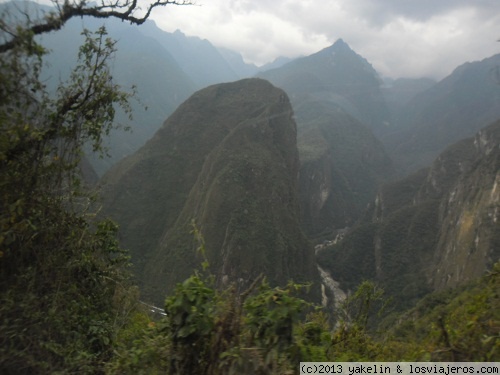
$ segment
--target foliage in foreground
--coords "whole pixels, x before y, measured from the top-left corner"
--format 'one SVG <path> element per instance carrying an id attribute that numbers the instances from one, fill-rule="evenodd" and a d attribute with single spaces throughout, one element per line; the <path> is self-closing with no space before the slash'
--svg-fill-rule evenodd
<path id="1" fill-rule="evenodd" d="M 242 373 L 271 374 L 288 374 L 297 373 L 300 361 L 498 361 L 500 354 L 499 326 L 500 296 L 500 263 L 493 271 L 475 284 L 459 291 L 449 291 L 429 295 L 417 307 L 401 316 L 386 318 L 385 323 L 389 328 L 373 324 L 385 303 L 382 291 L 370 282 L 364 282 L 337 313 L 337 325 L 332 329 L 327 315 L 294 295 L 298 286 L 290 283 L 286 288 L 271 288 L 265 281 L 257 283 L 244 294 L 236 294 L 232 288 L 221 292 L 212 288 L 210 280 L 195 274 L 177 287 L 173 295 L 167 298 L 165 305 L 167 316 L 154 323 L 138 314 L 132 326 L 122 331 L 124 335 L 117 348 L 117 356 L 108 364 L 107 371 L 111 374 L 236 374 Z"/>
<path id="2" fill-rule="evenodd" d="M 412 309 L 398 317 L 398 323 L 391 329 L 388 344 L 380 355 L 388 360 L 396 360 L 400 359 L 418 361 L 500 361 L 500 262 L 497 262 L 491 271 L 481 279 L 463 288 L 446 290 L 442 292 L 428 295 L 424 298 Z"/>
<path id="3" fill-rule="evenodd" d="M 312 356 L 302 352 L 307 342 L 322 340 L 316 335 L 324 330 L 311 328 L 312 323 L 301 329 L 311 337 L 304 334 L 302 341 L 298 341 L 296 332 L 300 314 L 312 305 L 292 294 L 301 290 L 301 286 L 291 283 L 286 288 L 271 288 L 265 280 L 258 280 L 244 293 L 238 294 L 234 287 L 220 292 L 210 286 L 211 282 L 196 274 L 177 286 L 174 294 L 166 299 L 165 306 L 166 317 L 143 330 L 135 341 L 124 343 L 113 363 L 108 367 L 109 373 L 152 374 L 157 373 L 180 374 L 194 373 L 200 374 L 280 373 L 293 369 L 297 359 Z M 323 324 L 328 325 L 325 318 Z"/>
<path id="4" fill-rule="evenodd" d="M 0 342 L 0 372 L 5 374 L 72 373 L 99 373 L 111 355 L 115 331 L 125 318 L 129 290 L 127 273 L 128 257 L 118 246 L 116 239 L 116 226 L 108 221 L 97 221 L 92 213 L 92 196 L 86 193 L 81 183 L 79 168 L 83 145 L 90 144 L 95 151 L 102 151 L 100 138 L 112 128 L 116 104 L 128 109 L 129 94 L 123 92 L 113 83 L 107 63 L 114 52 L 114 43 L 106 37 L 104 27 L 94 34 L 85 31 L 86 42 L 80 47 L 79 62 L 68 83 L 60 85 L 55 96 L 51 96 L 40 78 L 45 51 L 34 39 L 31 32 L 19 28 L 19 39 L 15 47 L 2 54 L 0 65 Z"/>

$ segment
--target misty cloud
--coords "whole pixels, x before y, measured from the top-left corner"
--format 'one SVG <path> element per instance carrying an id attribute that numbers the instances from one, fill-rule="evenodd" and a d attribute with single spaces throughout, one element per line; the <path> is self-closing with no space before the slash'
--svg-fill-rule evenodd
<path id="1" fill-rule="evenodd" d="M 498 7 L 496 0 L 483 0 L 471 2 L 470 0 L 442 0 L 438 1 L 432 0 L 421 0 L 417 1 L 399 0 L 363 0 L 347 1 L 343 0 L 343 5 L 352 13 L 360 15 L 372 23 L 378 25 L 383 25 L 390 22 L 396 17 L 401 17 L 420 22 L 424 22 L 429 20 L 436 16 L 446 15 L 448 13 L 457 10 L 471 7 L 480 10 L 489 10 L 493 7 Z"/>
<path id="2" fill-rule="evenodd" d="M 449 74 L 457 66 L 467 61 L 480 60 L 500 52 L 500 45 L 497 41 L 500 37 L 500 0 L 422 0 L 418 1 L 388 0 L 339 0 L 331 1 L 309 0 L 276 0 L 271 2 L 267 0 L 198 0 L 198 6 L 180 7 L 170 6 L 157 11 L 153 17 L 159 26 L 169 31 L 179 29 L 186 34 L 208 39 L 214 44 L 240 52 L 247 61 L 259 64 L 269 62 L 280 56 L 294 57 L 313 53 L 334 43 L 338 38 L 342 38 L 358 53 L 367 59 L 383 75 L 395 77 L 416 77 L 425 76 L 441 78 Z"/>

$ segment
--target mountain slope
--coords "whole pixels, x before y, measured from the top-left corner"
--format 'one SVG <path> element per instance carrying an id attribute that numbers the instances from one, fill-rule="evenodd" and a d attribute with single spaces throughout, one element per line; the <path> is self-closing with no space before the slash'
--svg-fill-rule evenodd
<path id="1" fill-rule="evenodd" d="M 346 288 L 351 288 L 362 280 L 368 278 L 374 279 L 381 283 L 389 294 L 394 295 L 401 306 L 411 304 L 427 292 L 456 286 L 480 276 L 500 258 L 500 147 L 500 120 L 481 131 L 473 138 L 467 139 L 451 146 L 437 158 L 430 169 L 420 171 L 402 180 L 385 186 L 378 195 L 371 215 L 339 244 L 324 251 L 320 256 L 320 262 Z"/>
<path id="2" fill-rule="evenodd" d="M 195 250 L 198 245 L 193 239 L 190 223 L 193 219 L 205 238 L 206 255 L 219 285 L 235 281 L 241 289 L 263 272 L 273 284 L 285 284 L 290 278 L 300 282 L 315 281 L 317 297 L 319 281 L 315 268 L 313 250 L 299 228 L 299 218 L 297 188 L 298 158 L 296 142 L 296 129 L 287 95 L 264 80 L 249 79 L 232 83 L 211 86 L 196 93 L 180 106 L 151 140 L 135 154 L 115 166 L 105 177 L 105 197 L 104 212 L 111 215 L 121 226 L 124 246 L 130 249 L 136 270 L 146 297 L 158 301 L 178 282 L 185 278 L 202 262 Z"/>
<path id="3" fill-rule="evenodd" d="M 233 51 L 226 48 L 218 47 L 217 49 L 223 58 L 224 58 L 231 68 L 237 75 L 240 79 L 253 77 L 259 70 L 257 66 L 253 64 L 249 64 L 244 61 L 241 54 Z"/>
<path id="4" fill-rule="evenodd" d="M 149 20 L 139 27 L 131 26 L 112 18 L 103 20 L 90 17 L 72 19 L 63 26 L 62 32 L 44 34 L 39 37 L 51 53 L 47 57 L 47 67 L 44 74 L 50 84 L 67 79 L 76 62 L 79 47 L 83 41 L 81 33 L 84 28 L 95 31 L 104 24 L 110 37 L 118 41 L 116 57 L 113 66 L 114 79 L 125 89 L 136 86 L 138 103 L 132 100 L 134 118 L 131 122 L 126 115 L 117 110 L 116 123 L 130 127 L 131 132 L 115 131 L 106 139 L 111 157 L 104 160 L 89 154 L 89 158 L 95 170 L 101 175 L 112 165 L 125 156 L 134 152 L 153 136 L 167 117 L 190 95 L 197 89 L 211 84 L 236 80 L 240 78 L 219 51 L 210 42 L 194 37 L 188 37 L 179 31 L 168 33 L 158 28 L 154 22 Z M 10 2 L 0 6 L 16 16 L 21 11 L 26 12 L 34 20 L 52 8 L 32 2 Z M 242 72 L 249 68 L 247 76 L 253 75 L 257 68 L 246 64 L 241 60 L 237 68 Z"/>

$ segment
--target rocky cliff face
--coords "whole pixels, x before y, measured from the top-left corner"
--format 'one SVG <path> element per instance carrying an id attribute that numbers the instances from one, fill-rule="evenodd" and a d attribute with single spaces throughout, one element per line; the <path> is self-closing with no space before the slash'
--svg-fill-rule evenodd
<path id="1" fill-rule="evenodd" d="M 316 283 L 315 296 L 319 296 L 318 277 L 314 262 L 313 250 L 299 227 L 299 211 L 297 191 L 298 155 L 296 141 L 296 127 L 287 95 L 264 80 L 250 79 L 233 83 L 211 86 L 196 93 L 182 105 L 165 123 L 156 136 L 134 155 L 120 163 L 106 175 L 105 209 L 121 226 L 123 245 L 131 250 L 136 270 L 146 297 L 158 301 L 177 283 L 189 276 L 194 268 L 199 268 L 202 258 L 195 252 L 199 244 L 193 239 L 191 224 L 193 220 L 205 238 L 205 254 L 219 286 L 232 282 L 243 288 L 262 272 L 274 284 L 284 284 L 290 279 L 299 282 L 312 281 Z"/>
<path id="2" fill-rule="evenodd" d="M 430 284 L 436 289 L 442 289 L 451 286 L 455 286 L 465 281 L 476 278 L 482 274 L 500 258 L 500 124 L 480 131 L 474 138 L 464 142 L 461 148 L 461 156 L 448 171 L 444 165 L 443 159 L 439 158 L 433 166 L 427 183 L 431 185 L 432 189 L 443 192 L 439 207 L 440 228 L 437 246 L 433 259 L 435 265 L 428 275 Z M 445 181 L 437 182 L 437 175 L 445 175 L 450 173 L 456 175 L 448 187 Z"/>
<path id="3" fill-rule="evenodd" d="M 462 141 L 450 147 L 438 157 L 429 169 L 422 170 L 402 180 L 385 186 L 380 190 L 370 215 L 338 245 L 323 252 L 319 258 L 323 267 L 329 270 L 335 279 L 341 281 L 346 288 L 351 288 L 364 278 L 372 278 L 379 281 L 402 305 L 410 304 L 427 292 L 455 286 L 480 276 L 500 258 L 500 201 L 499 197 L 500 161 L 500 121 L 482 130 L 473 138 Z"/>

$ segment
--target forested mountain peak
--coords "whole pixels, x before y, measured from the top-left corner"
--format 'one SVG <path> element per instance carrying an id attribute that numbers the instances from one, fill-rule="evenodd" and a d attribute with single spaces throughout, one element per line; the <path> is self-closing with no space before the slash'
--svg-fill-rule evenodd
<path id="1" fill-rule="evenodd" d="M 242 288 L 262 273 L 274 284 L 283 284 L 292 278 L 297 281 L 318 281 L 312 249 L 299 228 L 297 177 L 299 167 L 296 140 L 296 125 L 292 118 L 292 110 L 286 94 L 266 81 L 259 79 L 248 79 L 232 83 L 210 86 L 194 94 L 173 113 L 153 138 L 135 154 L 115 166 L 105 177 L 105 211 L 118 221 L 123 230 L 123 244 L 131 250 L 135 266 L 147 297 L 160 301 L 163 295 L 201 263 L 191 233 L 191 220 L 195 221 L 205 239 L 206 254 L 220 286 L 230 282 L 238 282 Z"/>

